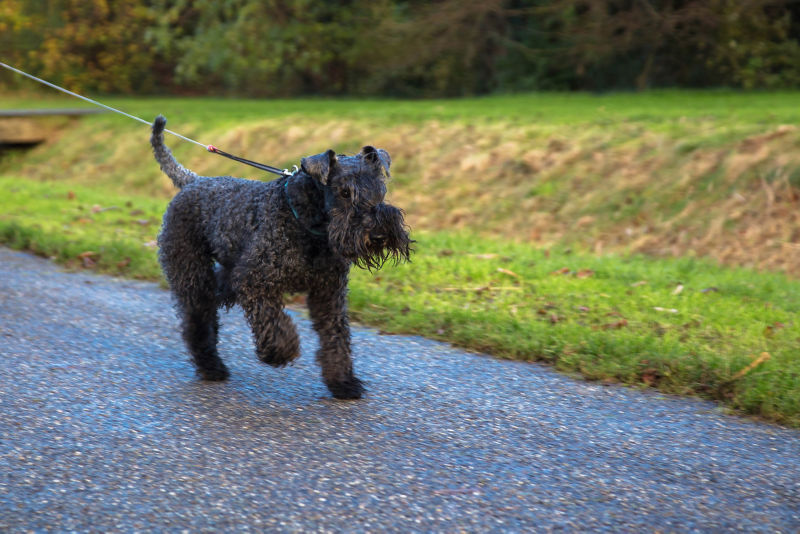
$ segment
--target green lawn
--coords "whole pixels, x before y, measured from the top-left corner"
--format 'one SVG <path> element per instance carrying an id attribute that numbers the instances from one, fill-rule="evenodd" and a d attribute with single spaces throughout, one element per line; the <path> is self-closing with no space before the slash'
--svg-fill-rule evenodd
<path id="1" fill-rule="evenodd" d="M 800 427 L 800 325 L 796 322 L 800 304 L 800 282 L 781 275 L 720 267 L 697 259 L 654 260 L 640 256 L 590 255 L 559 247 L 544 248 L 466 234 L 419 231 L 413 262 L 375 272 L 353 271 L 349 307 L 354 318 L 393 332 L 418 333 L 503 357 L 550 362 L 563 371 L 578 373 L 590 379 L 604 380 L 715 399 L 736 411 Z M 0 242 L 42 254 L 72 267 L 153 280 L 160 279 L 153 243 L 166 200 L 108 193 L 101 187 L 90 188 L 73 184 L 31 182 L 20 176 L 0 177 Z"/>
<path id="2" fill-rule="evenodd" d="M 168 110 L 176 120 L 226 122 L 293 116 L 332 118 L 344 117 L 379 121 L 385 123 L 389 121 L 416 122 L 434 120 L 452 120 L 497 119 L 521 122 L 539 121 L 559 125 L 591 123 L 614 124 L 623 121 L 663 124 L 678 120 L 717 120 L 730 125 L 741 124 L 767 125 L 800 123 L 800 94 L 793 92 L 748 93 L 739 91 L 689 91 L 663 90 L 644 93 L 615 93 L 599 94 L 577 93 L 539 93 L 463 99 L 405 100 L 368 99 L 327 99 L 263 100 L 209 98 L 141 98 L 95 97 L 103 103 L 149 120 L 160 110 Z M 37 96 L 0 96 L 0 108 L 93 107 L 88 103 L 54 92 Z"/>

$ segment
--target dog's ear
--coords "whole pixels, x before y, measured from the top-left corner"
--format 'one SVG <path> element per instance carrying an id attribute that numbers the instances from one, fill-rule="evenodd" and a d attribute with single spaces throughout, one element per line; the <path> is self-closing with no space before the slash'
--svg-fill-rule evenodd
<path id="1" fill-rule="evenodd" d="M 389 176 L 389 171 L 391 163 L 391 158 L 388 152 L 382 149 L 377 149 L 372 146 L 363 146 L 361 153 L 365 160 L 373 164 L 380 165 L 384 170 L 387 176 Z"/>
<path id="2" fill-rule="evenodd" d="M 303 171 L 324 185 L 327 185 L 329 175 L 331 171 L 337 164 L 337 158 L 335 152 L 330 149 L 327 151 L 317 155 L 305 157 L 301 159 L 301 167 Z"/>

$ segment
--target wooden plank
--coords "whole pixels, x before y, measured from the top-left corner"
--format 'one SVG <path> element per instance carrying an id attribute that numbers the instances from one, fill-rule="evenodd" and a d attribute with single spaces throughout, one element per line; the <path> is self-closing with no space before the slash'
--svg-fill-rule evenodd
<path id="1" fill-rule="evenodd" d="M 100 108 L 64 108 L 60 109 L 0 109 L 0 118 L 17 117 L 52 116 L 76 116 L 100 113 L 107 113 L 107 110 Z"/>

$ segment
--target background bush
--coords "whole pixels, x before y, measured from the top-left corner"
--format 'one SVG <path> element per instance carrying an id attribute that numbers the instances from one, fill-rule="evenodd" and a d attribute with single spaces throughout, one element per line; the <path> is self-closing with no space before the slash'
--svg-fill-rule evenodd
<path id="1" fill-rule="evenodd" d="M 254 96 L 323 95 L 451 96 L 534 90 L 608 90 L 661 87 L 797 88 L 800 84 L 800 3 L 790 0 L 465 0 L 346 0 L 335 2 L 292 0 L 4 0 L 0 8 L 0 42 L 7 62 L 75 90 L 111 93 L 162 93 Z M 8 73 L 0 73 L 0 80 L 7 88 L 21 82 Z"/>

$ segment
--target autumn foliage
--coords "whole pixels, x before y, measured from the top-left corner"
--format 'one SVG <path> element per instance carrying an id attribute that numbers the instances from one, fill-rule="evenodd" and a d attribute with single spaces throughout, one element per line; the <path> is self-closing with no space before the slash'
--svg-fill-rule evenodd
<path id="1" fill-rule="evenodd" d="M 352 0 L 345 2 L 230 0 L 4 0 L 0 6 L 0 41 L 5 61 L 76 90 L 116 93 L 208 93 L 253 96 L 288 96 L 305 94 L 431 96 L 461 95 L 528 90 L 597 90 L 666 87 L 794 88 L 800 85 L 800 5 L 790 0 L 493 0 Z M 0 79 L 5 86 L 19 83 L 5 72 Z"/>

